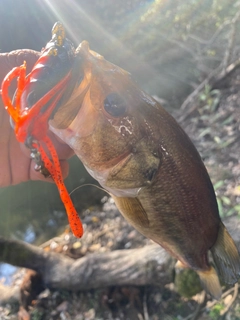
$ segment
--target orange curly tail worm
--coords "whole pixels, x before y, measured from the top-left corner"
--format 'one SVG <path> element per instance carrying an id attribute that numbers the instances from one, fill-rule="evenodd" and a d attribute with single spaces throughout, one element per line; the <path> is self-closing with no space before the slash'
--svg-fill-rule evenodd
<path id="1" fill-rule="evenodd" d="M 47 135 L 48 125 L 48 120 L 52 112 L 62 95 L 61 91 L 64 87 L 69 78 L 69 73 L 34 105 L 29 110 L 21 110 L 21 96 L 28 79 L 26 76 L 26 62 L 22 66 L 14 68 L 7 74 L 2 83 L 2 99 L 6 110 L 14 121 L 15 126 L 14 130 L 18 141 L 24 143 L 26 142 L 28 137 L 32 137 L 34 141 L 31 147 L 35 148 L 40 152 L 44 167 L 48 170 L 57 186 L 62 201 L 65 207 L 67 213 L 70 226 L 73 233 L 77 238 L 81 237 L 83 233 L 83 229 L 81 221 L 69 195 L 64 183 L 59 159 L 53 143 Z M 17 90 L 15 100 L 15 107 L 12 103 L 8 95 L 8 89 L 12 80 L 18 76 Z M 53 100 L 47 110 L 43 113 L 40 112 L 41 108 L 52 99 Z M 44 149 L 44 144 L 51 155 L 51 160 L 48 156 Z"/>

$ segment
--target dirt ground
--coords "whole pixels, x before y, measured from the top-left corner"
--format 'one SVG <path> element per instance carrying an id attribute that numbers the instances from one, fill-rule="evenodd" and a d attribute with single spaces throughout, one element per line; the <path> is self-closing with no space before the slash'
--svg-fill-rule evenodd
<path id="1" fill-rule="evenodd" d="M 240 297 L 238 293 L 238 286 L 226 289 L 222 299 L 218 302 L 214 301 L 200 293 L 191 298 L 182 297 L 177 293 L 173 283 L 163 287 L 117 287 L 105 288 L 88 292 L 71 292 L 53 291 L 46 289 L 33 301 L 29 309 L 30 318 L 34 320 L 50 319 L 59 320 L 71 319 L 76 320 L 98 320 L 102 319 L 113 320 L 121 319 L 128 320 L 165 320 L 176 319 L 180 320 L 195 319 L 205 320 L 210 319 L 226 319 L 231 320 L 240 319 Z M 240 215 L 240 163 L 239 159 L 240 149 L 240 95 L 239 91 L 240 79 L 240 68 L 238 68 L 225 79 L 215 84 L 211 91 L 208 86 L 200 93 L 195 101 L 184 110 L 177 110 L 173 114 L 191 138 L 202 156 L 209 172 L 216 191 L 221 216 Z M 104 197 L 102 208 L 91 207 L 82 214 L 82 220 L 86 227 L 85 237 L 79 241 L 75 241 L 67 232 L 60 237 L 49 242 L 48 246 L 58 251 L 64 251 L 72 257 L 77 258 L 93 252 L 104 252 L 119 249 L 125 249 L 141 247 L 151 242 L 130 227 L 116 210 L 112 200 Z M 17 308 L 8 306 L 0 309 L 0 319 L 17 319 Z M 27 319 L 27 315 L 22 314 L 22 319 Z"/>

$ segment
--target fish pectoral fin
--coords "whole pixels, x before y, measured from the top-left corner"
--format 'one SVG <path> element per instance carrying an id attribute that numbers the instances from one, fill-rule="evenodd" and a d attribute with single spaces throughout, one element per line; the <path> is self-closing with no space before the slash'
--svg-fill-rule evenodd
<path id="1" fill-rule="evenodd" d="M 209 268 L 211 269 L 204 271 L 199 271 L 198 269 L 197 274 L 199 275 L 201 283 L 205 291 L 211 295 L 214 299 L 218 300 L 221 298 L 222 292 L 222 291 L 218 276 L 215 269 L 212 267 Z"/>
<path id="2" fill-rule="evenodd" d="M 239 278 L 240 274 L 240 258 L 238 250 L 232 238 L 225 227 L 222 221 L 220 224 L 218 236 L 217 240 L 214 245 L 211 249 L 211 251 L 217 271 L 218 271 L 220 276 L 225 283 L 229 284 L 233 284 L 237 282 Z"/>
<path id="3" fill-rule="evenodd" d="M 148 228 L 149 226 L 149 222 L 147 214 L 138 198 L 134 198 L 120 197 L 112 196 L 119 210 L 128 222 L 132 224 L 133 226 L 139 230 L 143 228 Z"/>

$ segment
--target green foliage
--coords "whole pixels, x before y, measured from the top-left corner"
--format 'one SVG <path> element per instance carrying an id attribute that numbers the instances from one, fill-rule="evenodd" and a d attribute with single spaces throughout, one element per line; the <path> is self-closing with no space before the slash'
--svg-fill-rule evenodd
<path id="1" fill-rule="evenodd" d="M 240 204 L 235 204 L 234 206 L 230 198 L 230 197 L 223 195 L 219 196 L 217 190 L 218 190 L 224 186 L 224 180 L 220 180 L 214 184 L 214 189 L 216 193 L 217 201 L 218 205 L 219 213 L 222 218 L 228 216 L 233 215 L 231 214 L 237 213 L 239 216 L 240 214 Z"/>
<path id="2" fill-rule="evenodd" d="M 184 297 L 189 298 L 195 295 L 201 291 L 202 291 L 202 286 L 201 288 L 200 280 L 196 272 L 190 269 L 184 269 L 180 270 L 177 270 L 174 283 L 175 283 L 176 289 L 179 294 Z"/>
<path id="3" fill-rule="evenodd" d="M 237 213 L 240 217 L 240 204 L 236 204 L 236 205 L 232 207 L 228 212 L 227 210 L 226 216 L 229 216 L 235 213 Z"/>
<path id="4" fill-rule="evenodd" d="M 43 320 L 44 318 L 43 319 L 44 314 L 43 312 L 37 309 L 34 309 L 31 313 L 31 320 Z"/>
<path id="5" fill-rule="evenodd" d="M 200 101 L 204 103 L 204 105 L 202 109 L 201 107 L 201 112 L 205 111 L 206 110 L 210 112 L 211 113 L 215 112 L 220 100 L 220 91 L 218 90 L 212 90 L 210 86 L 208 85 L 206 85 L 204 91 L 200 93 L 199 98 Z"/>
<path id="6" fill-rule="evenodd" d="M 209 314 L 209 317 L 213 320 L 218 320 L 220 316 L 221 312 L 224 308 L 224 307 L 223 303 L 219 303 L 215 305 L 214 305 L 211 310 Z"/>

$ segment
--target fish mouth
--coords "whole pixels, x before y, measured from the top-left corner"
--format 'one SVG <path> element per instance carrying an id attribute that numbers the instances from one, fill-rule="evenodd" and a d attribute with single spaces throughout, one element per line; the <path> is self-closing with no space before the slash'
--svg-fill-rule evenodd
<path id="1" fill-rule="evenodd" d="M 89 89 L 90 84 L 87 84 L 83 89 L 78 91 L 77 94 L 75 91 L 74 93 L 70 100 L 64 104 L 64 102 L 62 105 L 57 107 L 53 118 L 54 127 L 58 128 L 63 130 L 68 128 L 81 110 L 81 107 L 87 93 Z M 65 95 L 64 97 L 63 95 L 63 99 L 66 99 Z"/>

